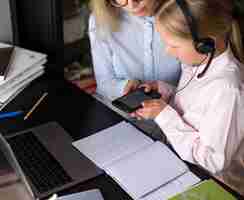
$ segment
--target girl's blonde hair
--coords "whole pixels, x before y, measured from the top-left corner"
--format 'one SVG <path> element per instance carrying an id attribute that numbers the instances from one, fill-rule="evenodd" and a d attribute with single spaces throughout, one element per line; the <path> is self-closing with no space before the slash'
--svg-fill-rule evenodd
<path id="1" fill-rule="evenodd" d="M 90 7 L 92 12 L 95 17 L 96 21 L 96 27 L 101 30 L 107 28 L 112 31 L 116 31 L 119 29 L 120 13 L 120 8 L 117 8 L 110 5 L 107 0 L 91 0 L 90 3 Z"/>
<path id="2" fill-rule="evenodd" d="M 195 20 L 197 25 L 198 36 L 201 38 L 211 37 L 218 37 L 220 36 L 226 38 L 227 41 L 230 41 L 231 47 L 235 56 L 240 62 L 244 63 L 243 47 L 240 29 L 238 21 L 234 19 L 232 14 L 233 8 L 233 0 L 185 0 L 191 13 Z M 192 35 L 190 31 L 189 26 L 180 8 L 177 4 L 175 0 L 165 0 L 165 2 L 160 9 L 156 16 L 159 23 L 170 32 L 175 35 L 187 39 L 192 39 Z"/>

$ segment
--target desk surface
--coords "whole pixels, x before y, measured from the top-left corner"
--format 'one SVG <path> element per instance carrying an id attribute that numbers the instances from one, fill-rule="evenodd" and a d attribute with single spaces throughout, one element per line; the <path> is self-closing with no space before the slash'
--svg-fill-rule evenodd
<path id="1" fill-rule="evenodd" d="M 38 107 L 26 121 L 23 121 L 23 116 L 20 116 L 14 119 L 1 120 L 1 124 L 0 131 L 5 135 L 41 124 L 50 121 L 56 121 L 76 140 L 85 137 L 103 129 L 113 125 L 123 120 L 123 118 L 113 111 L 111 110 L 91 96 L 83 92 L 70 83 L 58 78 L 45 75 L 36 80 L 20 94 L 9 104 L 2 110 L 9 111 L 21 110 L 28 112 L 33 105 L 41 96 L 44 92 L 48 92 L 48 96 Z M 110 177 L 104 174 L 93 179 L 62 192 L 61 193 L 67 193 L 81 191 L 89 189 L 100 188 L 105 200 L 129 200 L 131 199 Z M 193 165 L 189 165 L 191 170 L 201 178 L 209 178 L 208 174 L 204 171 Z M 228 190 L 240 199 L 240 196 L 229 188 L 225 187 Z"/>

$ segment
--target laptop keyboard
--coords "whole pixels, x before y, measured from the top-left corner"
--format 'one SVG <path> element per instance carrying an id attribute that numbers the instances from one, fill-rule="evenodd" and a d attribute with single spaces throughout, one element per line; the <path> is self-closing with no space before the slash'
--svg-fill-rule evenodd
<path id="1" fill-rule="evenodd" d="M 72 181 L 71 177 L 67 174 L 63 168 L 58 162 L 46 149 L 43 145 L 38 139 L 32 132 L 27 132 L 29 133 L 22 134 L 8 139 L 8 141 L 15 154 L 16 157 L 22 169 L 25 174 L 31 181 L 38 191 L 40 193 L 46 192 L 63 185 Z"/>

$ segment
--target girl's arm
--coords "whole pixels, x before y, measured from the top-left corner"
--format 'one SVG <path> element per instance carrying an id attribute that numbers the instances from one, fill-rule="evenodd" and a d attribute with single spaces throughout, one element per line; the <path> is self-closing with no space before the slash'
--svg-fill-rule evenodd
<path id="1" fill-rule="evenodd" d="M 227 140 L 229 136 L 236 138 L 236 147 L 232 147 L 232 151 L 227 153 L 230 156 L 238 146 L 238 131 L 237 127 L 238 125 L 235 120 L 238 116 L 237 109 L 238 90 L 229 89 L 223 88 L 224 89 L 219 89 L 218 94 L 213 97 L 208 107 L 206 112 L 200 120 L 200 125 L 197 131 L 195 124 L 190 124 L 184 120 L 189 118 L 193 119 L 195 113 L 187 110 L 181 117 L 171 106 L 166 106 L 160 114 L 155 119 L 156 122 L 161 128 L 166 135 L 168 139 L 182 159 L 198 164 L 210 171 L 210 172 L 215 173 L 223 169 L 226 159 L 226 149 Z"/>

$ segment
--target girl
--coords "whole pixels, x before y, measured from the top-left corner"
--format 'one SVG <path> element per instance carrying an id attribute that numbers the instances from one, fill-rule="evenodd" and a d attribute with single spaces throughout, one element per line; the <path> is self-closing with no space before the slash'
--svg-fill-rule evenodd
<path id="1" fill-rule="evenodd" d="M 213 173 L 217 173 L 230 164 L 230 161 L 237 148 L 244 136 L 244 123 L 240 121 L 244 120 L 244 100 L 241 76 L 241 69 L 243 66 L 243 54 L 239 27 L 237 22 L 232 16 L 232 0 L 184 0 L 196 22 L 199 37 L 204 38 L 211 38 L 214 42 L 215 53 L 212 61 L 204 75 L 200 78 L 199 74 L 204 70 L 209 59 L 209 55 L 205 55 L 198 52 L 187 20 L 181 9 L 175 0 L 167 0 L 158 13 L 156 17 L 156 27 L 166 45 L 167 52 L 179 59 L 182 63 L 182 74 L 177 88 L 175 93 L 175 97 L 172 104 L 168 104 L 169 94 L 170 89 L 164 83 L 158 82 L 144 85 L 147 90 L 154 89 L 161 91 L 163 98 L 159 100 L 143 101 L 143 108 L 139 109 L 134 113 L 137 117 L 154 119 L 163 131 L 174 148 L 183 159 L 196 164 L 200 165 Z"/>
<path id="2" fill-rule="evenodd" d="M 92 10 L 92 14 L 89 21 L 89 32 L 94 69 L 97 85 L 97 92 L 111 100 L 129 92 L 137 87 L 141 81 L 150 80 L 163 80 L 175 84 L 177 83 L 180 75 L 180 66 L 177 60 L 170 56 L 166 55 L 164 48 L 164 44 L 161 43 L 159 34 L 155 31 L 154 24 L 154 18 L 151 17 L 159 5 L 159 0 L 92 0 L 91 4 Z"/>

